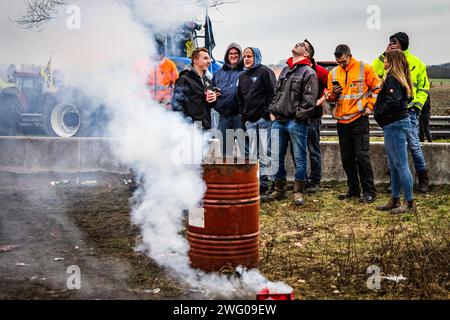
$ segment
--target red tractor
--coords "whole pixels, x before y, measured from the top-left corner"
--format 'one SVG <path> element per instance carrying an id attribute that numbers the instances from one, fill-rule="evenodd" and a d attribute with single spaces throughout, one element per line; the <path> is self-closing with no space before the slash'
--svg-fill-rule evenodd
<path id="1" fill-rule="evenodd" d="M 97 118 L 98 114 L 81 112 L 88 109 L 82 107 L 89 102 L 80 95 L 75 90 L 63 87 L 56 89 L 48 89 L 44 78 L 38 73 L 18 72 L 14 72 L 10 77 L 8 82 L 0 80 L 0 135 L 14 135 L 26 133 L 33 133 L 44 134 L 48 136 L 70 137 L 78 135 L 92 135 L 96 128 Z"/>

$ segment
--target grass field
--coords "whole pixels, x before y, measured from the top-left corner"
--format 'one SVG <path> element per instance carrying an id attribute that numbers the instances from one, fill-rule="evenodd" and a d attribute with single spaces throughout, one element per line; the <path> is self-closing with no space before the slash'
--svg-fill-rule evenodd
<path id="1" fill-rule="evenodd" d="M 430 91 L 431 103 L 431 109 L 432 115 L 450 115 L 450 79 L 430 79 L 431 85 Z"/>
<path id="2" fill-rule="evenodd" d="M 430 82 L 436 85 L 440 85 L 440 83 L 450 83 L 450 79 L 430 79 Z"/>
<path id="3" fill-rule="evenodd" d="M 327 184 L 320 193 L 306 197 L 306 205 L 300 208 L 293 205 L 290 200 L 261 205 L 261 257 L 260 266 L 263 274 L 274 280 L 283 280 L 295 289 L 297 295 L 301 295 L 305 299 L 450 299 L 450 240 L 449 187 L 441 187 L 426 195 L 418 195 L 417 199 L 419 211 L 417 215 L 410 214 L 398 216 L 376 211 L 375 204 L 361 205 L 356 201 L 340 201 L 335 197 L 346 190 L 344 184 Z M 386 279 L 381 281 L 381 289 L 376 291 L 367 288 L 367 268 L 372 265 L 379 266 L 382 276 L 401 276 L 407 279 L 398 283 Z M 388 194 L 380 194 L 376 205 L 383 204 L 388 200 Z"/>

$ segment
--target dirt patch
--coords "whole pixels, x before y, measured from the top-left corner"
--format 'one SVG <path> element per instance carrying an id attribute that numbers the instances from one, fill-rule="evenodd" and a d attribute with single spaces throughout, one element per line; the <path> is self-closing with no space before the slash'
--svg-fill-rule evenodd
<path id="1" fill-rule="evenodd" d="M 139 236 L 138 229 L 130 224 L 129 186 L 124 184 L 127 176 L 100 174 L 88 176 L 60 175 L 18 175 L 2 173 L 0 191 L 0 245 L 10 245 L 15 246 L 0 253 L 0 299 L 173 299 L 184 298 L 189 295 L 189 290 L 184 288 L 169 277 L 147 257 L 133 251 Z M 79 266 L 81 273 L 81 290 L 68 290 L 67 281 L 71 274 L 67 272 L 68 266 Z M 83 185 L 75 183 L 90 182 Z"/>

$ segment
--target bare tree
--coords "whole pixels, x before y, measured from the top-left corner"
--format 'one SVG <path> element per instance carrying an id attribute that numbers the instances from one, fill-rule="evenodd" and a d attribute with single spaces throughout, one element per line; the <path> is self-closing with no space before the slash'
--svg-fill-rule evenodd
<path id="1" fill-rule="evenodd" d="M 242 0 L 207 0 L 207 6 L 212 8 L 216 8 L 225 4 L 234 4 L 239 2 Z"/>
<path id="2" fill-rule="evenodd" d="M 13 20 L 22 26 L 27 29 L 40 31 L 46 23 L 53 19 L 57 18 L 58 14 L 58 7 L 69 4 L 67 0 L 25 0 L 26 8 L 24 12 L 20 12 L 18 19 Z M 227 4 L 232 4 L 240 2 L 242 0 L 188 0 L 194 3 L 201 3 L 206 7 L 218 9 L 221 6 Z M 116 0 L 132 9 L 135 7 L 135 0 Z"/>
<path id="3" fill-rule="evenodd" d="M 19 18 L 14 21 L 22 26 L 27 29 L 41 30 L 44 25 L 49 21 L 57 17 L 57 10 L 59 6 L 67 4 L 65 0 L 25 0 L 26 7 L 25 11 L 21 12 Z"/>

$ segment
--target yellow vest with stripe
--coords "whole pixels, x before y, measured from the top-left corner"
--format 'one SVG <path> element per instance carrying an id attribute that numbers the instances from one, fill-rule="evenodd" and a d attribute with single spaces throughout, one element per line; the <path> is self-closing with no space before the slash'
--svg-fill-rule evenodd
<path id="1" fill-rule="evenodd" d="M 428 97 L 430 86 L 429 80 L 427 75 L 426 66 L 417 56 L 411 54 L 409 50 L 405 50 L 404 53 L 409 65 L 411 73 L 411 77 L 413 85 L 413 89 L 414 97 L 413 101 L 408 105 L 408 108 L 414 108 L 420 111 L 425 103 Z M 371 64 L 380 78 L 384 78 L 385 74 L 384 65 L 384 60 L 385 56 L 386 55 L 382 54 Z"/>

